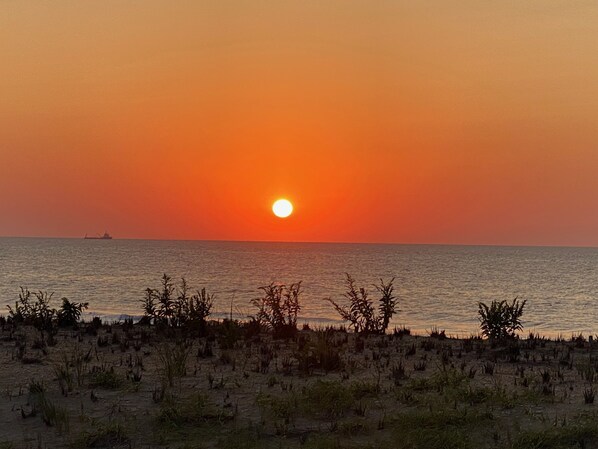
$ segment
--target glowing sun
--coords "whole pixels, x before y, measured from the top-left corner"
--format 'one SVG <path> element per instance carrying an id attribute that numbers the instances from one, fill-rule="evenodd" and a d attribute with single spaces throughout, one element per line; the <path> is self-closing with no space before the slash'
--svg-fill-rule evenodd
<path id="1" fill-rule="evenodd" d="M 290 216 L 293 211 L 293 206 L 291 202 L 285 199 L 279 199 L 273 203 L 272 208 L 273 213 L 278 217 L 283 218 Z"/>

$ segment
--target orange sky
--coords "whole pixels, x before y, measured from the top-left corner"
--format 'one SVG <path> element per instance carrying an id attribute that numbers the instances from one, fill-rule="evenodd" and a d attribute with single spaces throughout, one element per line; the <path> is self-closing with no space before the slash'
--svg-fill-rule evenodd
<path id="1" fill-rule="evenodd" d="M 58 1 L 0 2 L 0 236 L 80 236 L 107 230 L 119 238 L 146 238 L 500 244 L 598 245 L 598 4 L 594 1 L 398 1 L 315 0 L 113 1 Z M 281 195 L 293 201 L 296 213 L 285 221 L 272 216 L 270 204 Z"/>

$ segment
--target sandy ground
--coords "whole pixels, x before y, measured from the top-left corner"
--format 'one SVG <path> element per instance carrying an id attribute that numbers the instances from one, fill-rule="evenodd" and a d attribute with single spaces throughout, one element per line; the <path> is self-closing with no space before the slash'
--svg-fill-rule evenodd
<path id="1" fill-rule="evenodd" d="M 149 327 L 113 325 L 93 330 L 61 330 L 54 345 L 35 349 L 39 335 L 34 329 L 5 327 L 0 333 L 0 448 L 119 447 L 130 448 L 169 447 L 331 447 L 443 447 L 596 447 L 595 405 L 591 401 L 598 354 L 594 344 L 584 340 L 550 341 L 535 338 L 519 340 L 517 349 L 492 348 L 489 342 L 476 339 L 443 339 L 426 336 L 395 335 L 360 337 L 346 332 L 302 331 L 290 341 L 273 341 L 267 333 L 236 340 L 223 337 L 183 339 L 159 334 Z"/>

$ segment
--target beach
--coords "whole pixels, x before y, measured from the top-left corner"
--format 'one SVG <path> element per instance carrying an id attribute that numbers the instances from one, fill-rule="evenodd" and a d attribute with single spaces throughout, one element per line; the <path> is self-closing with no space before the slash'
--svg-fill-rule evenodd
<path id="1" fill-rule="evenodd" d="M 129 323 L 111 325 L 83 324 L 77 329 L 61 329 L 52 345 L 36 348 L 40 333 L 28 326 L 4 325 L 0 335 L 0 395 L 0 448 L 108 447 L 113 448 L 263 448 L 289 447 L 328 448 L 462 448 L 597 447 L 598 432 L 593 401 L 597 346 L 581 336 L 565 340 L 550 340 L 531 334 L 501 346 L 475 336 L 464 339 L 449 338 L 437 329 L 430 335 L 411 335 L 403 328 L 385 335 L 362 336 L 338 328 L 301 330 L 290 339 L 273 340 L 272 335 L 239 322 L 210 322 L 204 336 L 185 336 L 178 330 L 157 331 L 156 327 Z"/>

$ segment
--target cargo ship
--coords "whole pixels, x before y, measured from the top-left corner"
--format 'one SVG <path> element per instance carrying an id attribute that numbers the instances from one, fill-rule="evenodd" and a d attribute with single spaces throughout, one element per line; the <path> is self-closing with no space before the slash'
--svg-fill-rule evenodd
<path id="1" fill-rule="evenodd" d="M 113 238 L 106 232 L 101 236 L 89 236 L 86 234 L 84 238 L 85 239 L 91 239 L 106 240 L 110 240 Z"/>

